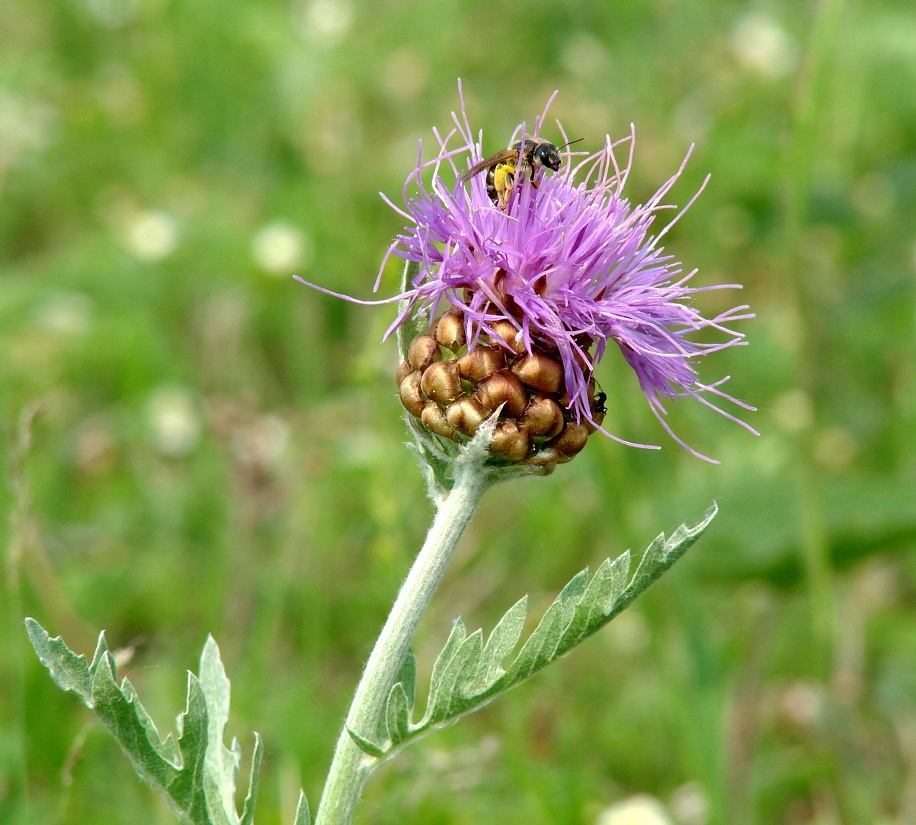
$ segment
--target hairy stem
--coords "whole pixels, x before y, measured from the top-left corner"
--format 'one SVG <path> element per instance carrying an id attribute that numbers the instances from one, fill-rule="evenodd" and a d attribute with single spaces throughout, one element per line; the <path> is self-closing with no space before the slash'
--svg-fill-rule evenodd
<path id="1" fill-rule="evenodd" d="M 365 667 L 339 739 L 316 817 L 316 825 L 349 825 L 363 787 L 377 760 L 359 749 L 347 729 L 375 742 L 377 728 L 386 708 L 388 696 L 405 658 L 417 626 L 443 576 L 454 551 L 490 481 L 484 462 L 485 450 L 469 448 L 455 466 L 455 485 L 441 502 L 425 542 L 404 583 Z"/>

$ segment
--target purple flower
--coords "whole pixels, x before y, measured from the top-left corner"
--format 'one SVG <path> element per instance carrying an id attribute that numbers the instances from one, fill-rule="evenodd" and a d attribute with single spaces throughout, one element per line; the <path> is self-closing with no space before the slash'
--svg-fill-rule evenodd
<path id="1" fill-rule="evenodd" d="M 419 265 L 409 289 L 392 299 L 407 302 L 386 337 L 413 313 L 434 315 L 454 307 L 463 313 L 469 348 L 483 335 L 500 341 L 491 325 L 509 319 L 528 352 L 545 348 L 558 354 L 564 368 L 568 406 L 575 419 L 594 424 L 588 384 L 609 343 L 615 344 L 635 373 L 652 412 L 673 438 L 693 454 L 710 461 L 677 438 L 664 418 L 666 401 L 689 395 L 754 433 L 752 428 L 718 406 L 711 398 L 754 409 L 720 390 L 726 378 L 711 384 L 700 382 L 695 366 L 701 356 L 742 343 L 743 335 L 729 328 L 732 322 L 753 317 L 743 304 L 708 320 L 692 305 L 693 294 L 712 289 L 741 288 L 736 284 L 701 287 L 688 286 L 696 270 L 689 272 L 658 243 L 699 195 L 699 191 L 680 211 L 664 201 L 690 157 L 645 205 L 632 205 L 621 195 L 632 163 L 635 133 L 613 143 L 608 136 L 602 149 L 592 154 L 564 150 L 562 168 L 554 174 L 538 170 L 533 184 L 520 174 L 504 210 L 489 200 L 484 172 L 462 184 L 459 175 L 484 158 L 481 134 L 475 142 L 462 102 L 461 116 L 453 113 L 455 128 L 444 137 L 434 130 L 440 149 L 434 159 L 419 162 L 404 184 L 404 209 L 387 202 L 410 223 L 390 246 L 381 268 L 392 254 Z M 693 335 L 708 327 L 722 333 L 725 339 L 713 343 L 694 340 Z M 655 234 L 649 234 L 658 212 L 675 209 L 674 217 Z M 538 136 L 552 96 L 532 133 Z M 650 447 L 625 441 L 600 428 L 608 436 L 631 446 Z M 616 155 L 624 148 L 627 162 L 621 166 Z M 522 123 L 511 140 L 527 135 Z"/>

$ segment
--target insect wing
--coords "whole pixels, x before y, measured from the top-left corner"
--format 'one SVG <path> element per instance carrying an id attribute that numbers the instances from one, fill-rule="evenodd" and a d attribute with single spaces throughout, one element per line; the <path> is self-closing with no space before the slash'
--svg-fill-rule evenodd
<path id="1" fill-rule="evenodd" d="M 518 154 L 518 149 L 507 148 L 475 164 L 461 175 L 459 179 L 459 183 L 465 183 L 479 173 L 500 163 L 517 160 Z"/>

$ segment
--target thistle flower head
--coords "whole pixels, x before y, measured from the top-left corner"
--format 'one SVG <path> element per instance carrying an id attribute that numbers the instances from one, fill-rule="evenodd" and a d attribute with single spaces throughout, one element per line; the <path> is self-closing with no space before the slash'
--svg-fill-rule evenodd
<path id="1" fill-rule="evenodd" d="M 754 432 L 750 427 L 715 403 L 722 400 L 753 410 L 720 390 L 724 381 L 702 383 L 695 368 L 700 357 L 742 342 L 742 334 L 731 329 L 730 323 L 752 317 L 744 304 L 707 319 L 692 303 L 696 292 L 739 287 L 735 284 L 701 287 L 690 286 L 695 270 L 689 272 L 659 243 L 700 193 L 679 210 L 665 201 L 690 156 L 644 205 L 632 205 L 622 194 L 633 159 L 634 132 L 615 142 L 608 136 L 602 148 L 593 154 L 562 149 L 562 165 L 555 174 L 535 165 L 528 171 L 520 159 L 508 196 L 493 200 L 493 175 L 487 175 L 482 133 L 475 138 L 461 103 L 461 114 L 453 113 L 454 128 L 444 136 L 436 130 L 437 156 L 424 161 L 421 148 L 416 166 L 405 182 L 402 208 L 387 201 L 408 223 L 387 251 L 414 264 L 416 273 L 401 296 L 402 309 L 385 337 L 416 313 L 432 319 L 444 312 L 460 322 L 468 351 L 487 345 L 504 350 L 517 360 L 545 354 L 560 364 L 563 387 L 550 397 L 560 402 L 568 419 L 631 445 L 600 427 L 604 407 L 596 397 L 593 372 L 612 344 L 632 368 L 653 413 L 673 438 L 695 455 L 706 459 L 678 438 L 667 423 L 665 403 L 688 395 Z M 531 134 L 521 124 L 509 144 L 532 137 L 539 139 L 551 98 Z M 709 328 L 719 333 L 719 342 L 697 341 L 695 334 Z M 655 223 L 659 213 L 673 210 L 673 217 L 661 227 Z M 467 179 L 467 171 L 483 164 L 483 170 Z M 561 125 L 557 124 L 563 143 L 568 142 Z"/>

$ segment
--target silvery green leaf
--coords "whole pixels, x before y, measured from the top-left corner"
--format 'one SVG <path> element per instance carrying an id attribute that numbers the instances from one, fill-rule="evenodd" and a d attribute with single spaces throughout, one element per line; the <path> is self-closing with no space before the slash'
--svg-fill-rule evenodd
<path id="1" fill-rule="evenodd" d="M 629 550 L 613 560 L 606 559 L 591 578 L 587 569 L 577 574 L 563 589 L 547 610 L 512 662 L 504 670 L 501 663 L 515 647 L 521 635 L 528 602 L 523 598 L 506 613 L 494 629 L 484 646 L 480 629 L 469 636 L 462 621 L 457 619 L 448 640 L 433 667 L 427 710 L 419 724 L 406 723 L 407 733 L 400 743 L 393 741 L 377 755 L 387 756 L 428 731 L 451 723 L 461 716 L 483 707 L 496 696 L 514 687 L 563 655 L 607 624 L 639 595 L 647 589 L 683 555 L 709 525 L 716 513 L 715 504 L 700 523 L 691 528 L 681 525 L 667 540 L 662 534 L 644 551 L 636 572 L 628 582 L 630 555 Z M 397 737 L 401 737 L 405 728 L 401 699 L 395 699 Z"/>
<path id="2" fill-rule="evenodd" d="M 515 661 L 507 673 L 507 677 L 514 682 L 520 681 L 543 667 L 555 658 L 555 654 L 561 638 L 570 622 L 588 582 L 588 569 L 586 568 L 576 575 L 563 589 L 557 598 L 545 613 L 535 630 L 524 644 Z"/>
<path id="3" fill-rule="evenodd" d="M 207 775 L 215 784 L 214 792 L 219 795 L 227 821 L 232 821 L 235 809 L 235 784 L 237 779 L 241 754 L 237 742 L 233 741 L 232 751 L 223 745 L 224 734 L 228 722 L 230 686 L 220 659 L 218 648 L 212 636 L 208 636 L 201 658 L 200 671 L 200 684 L 207 704 L 208 742 L 213 743 L 206 751 Z"/>
<path id="4" fill-rule="evenodd" d="M 243 805 L 243 811 L 240 821 L 240 825 L 253 825 L 254 810 L 258 790 L 259 774 L 264 750 L 263 741 L 256 731 L 254 735 L 255 742 L 250 769 L 248 788 Z M 305 803 L 305 816 L 308 817 L 308 808 L 304 794 L 300 790 L 300 804 Z M 298 810 L 297 812 L 297 824 L 298 822 Z M 308 825 L 308 821 L 306 817 L 306 825 Z"/>
<path id="5" fill-rule="evenodd" d="M 75 654 L 63 643 L 61 637 L 51 638 L 32 618 L 25 618 L 25 624 L 32 644 L 39 658 L 48 669 L 53 680 L 63 690 L 77 693 L 90 708 L 92 676 L 102 658 L 110 656 L 103 634 L 100 635 L 93 657 L 91 665 L 87 664 L 85 656 Z M 116 667 L 112 659 L 111 666 L 116 673 Z"/>
<path id="6" fill-rule="evenodd" d="M 414 707 L 416 684 L 416 659 L 413 651 L 410 647 L 404 661 L 398 673 L 392 692 L 400 686 L 400 690 L 404 693 L 405 711 L 407 718 Z M 387 713 L 382 715 L 379 721 L 375 737 L 378 742 L 383 742 L 389 738 L 395 738 L 390 732 L 389 719 Z M 389 693 L 388 707 L 397 707 L 391 705 L 392 699 Z M 395 702 L 401 701 L 399 697 Z"/>
<path id="7" fill-rule="evenodd" d="M 606 559 L 592 578 L 576 607 L 575 611 L 562 636 L 557 647 L 557 656 L 562 655 L 582 640 L 594 622 L 607 613 L 625 587 L 627 572 L 629 565 L 629 553 L 627 552 L 615 560 Z"/>
<path id="8" fill-rule="evenodd" d="M 409 648 L 396 680 L 402 686 L 408 701 L 408 708 L 412 710 L 415 702 L 416 686 L 416 658 L 413 649 Z"/>
<path id="9" fill-rule="evenodd" d="M 455 620 L 452 630 L 445 646 L 434 664 L 431 676 L 430 691 L 430 697 L 438 690 L 447 668 L 458 649 L 467 636 L 464 624 L 460 618 Z"/>
<path id="10" fill-rule="evenodd" d="M 294 825 L 310 825 L 311 821 L 309 807 L 304 793 L 300 790 L 300 794 L 295 815 Z"/>
<path id="11" fill-rule="evenodd" d="M 366 753 L 371 756 L 378 758 L 384 757 L 387 751 L 381 746 L 362 736 L 347 725 L 346 730 L 357 746 Z"/>
<path id="12" fill-rule="evenodd" d="M 474 634 L 464 639 L 450 654 L 440 671 L 434 686 L 431 686 L 427 713 L 428 717 L 446 719 L 458 712 L 464 698 L 468 684 L 472 682 L 479 671 L 483 646 L 481 630 L 477 630 Z"/>
<path id="13" fill-rule="evenodd" d="M 679 560 L 704 532 L 717 514 L 717 507 L 714 503 L 705 514 L 703 520 L 691 528 L 682 523 L 666 540 L 663 533 L 653 541 L 641 560 L 636 572 L 628 585 L 607 612 L 604 625 L 617 615 L 653 584 Z"/>
<path id="14" fill-rule="evenodd" d="M 482 657 L 484 646 L 482 629 L 478 629 L 464 641 L 449 666 L 449 674 L 443 679 L 443 683 L 452 682 L 454 686 L 450 708 L 454 712 L 454 705 L 456 701 L 471 695 L 480 679 L 482 669 Z"/>
<path id="15" fill-rule="evenodd" d="M 398 681 L 389 693 L 386 711 L 387 732 L 392 746 L 396 746 L 406 739 L 409 733 L 410 723 L 410 710 L 407 693 L 402 683 Z"/>
<path id="16" fill-rule="evenodd" d="M 236 741 L 230 750 L 222 743 L 229 711 L 229 685 L 216 643 L 209 637 L 201 657 L 200 678 L 189 672 L 186 708 L 178 718 L 178 739 L 170 734 L 163 740 L 127 678 L 118 683 L 116 664 L 101 634 L 91 663 L 70 651 L 59 637 L 52 639 L 33 619 L 26 619 L 27 632 L 39 658 L 62 689 L 76 693 L 110 732 L 131 760 L 137 773 L 158 791 L 182 821 L 191 825 L 252 825 L 263 746 L 257 733 L 248 787 L 241 818 L 236 812 L 235 794 L 241 751 Z"/>
<path id="17" fill-rule="evenodd" d="M 443 446 L 442 440 L 424 429 L 418 419 L 405 412 L 404 419 L 414 441 L 408 445 L 418 459 L 426 482 L 428 495 L 437 508 L 444 500 L 454 484 L 452 468 L 458 449 L 458 445 Z"/>
<path id="18" fill-rule="evenodd" d="M 515 604 L 502 618 L 491 633 L 484 648 L 482 658 L 482 671 L 483 689 L 487 688 L 505 673 L 501 665 L 503 661 L 516 646 L 523 630 L 527 611 L 527 594 Z"/>

